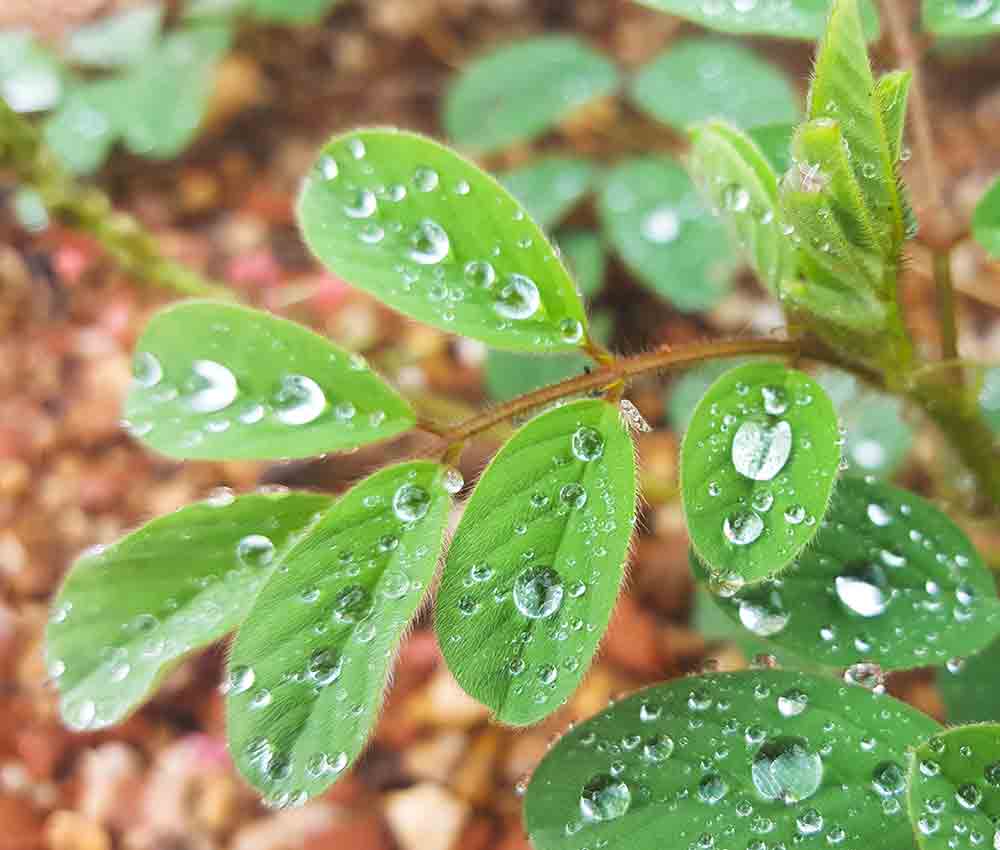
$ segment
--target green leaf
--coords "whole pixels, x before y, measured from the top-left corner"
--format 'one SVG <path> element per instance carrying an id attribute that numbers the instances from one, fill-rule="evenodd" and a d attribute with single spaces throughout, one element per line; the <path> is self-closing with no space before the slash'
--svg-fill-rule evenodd
<path id="1" fill-rule="evenodd" d="M 468 693 L 491 708 L 501 722 L 521 725 L 535 722 L 558 708 L 578 685 L 607 626 L 624 571 L 624 562 L 635 519 L 636 483 L 632 441 L 616 407 L 600 400 L 581 400 L 547 411 L 519 429 L 486 469 L 470 499 L 449 550 L 436 605 L 436 627 L 444 656 L 454 676 Z"/>
<path id="2" fill-rule="evenodd" d="M 604 247 L 599 236 L 595 232 L 582 231 L 567 231 L 557 234 L 557 240 L 563 259 L 576 280 L 578 291 L 585 297 L 589 298 L 597 295 L 603 287 L 607 259 Z"/>
<path id="3" fill-rule="evenodd" d="M 892 155 L 889 134 L 883 122 L 883 108 L 872 72 L 858 13 L 857 0 L 834 0 L 828 26 L 818 51 L 813 80 L 809 94 L 808 117 L 812 119 L 829 119 L 837 122 L 843 133 L 843 140 L 850 152 L 849 167 L 854 173 L 870 217 L 876 242 L 885 257 L 893 261 L 897 258 L 906 230 L 898 187 L 896 162 Z"/>
<path id="4" fill-rule="evenodd" d="M 26 113 L 45 111 L 56 106 L 63 94 L 63 69 L 59 62 L 46 50 L 38 45 L 30 33 L 26 31 L 0 31 L 0 95 L 15 112 Z"/>
<path id="5" fill-rule="evenodd" d="M 547 231 L 560 222 L 567 214 L 592 188 L 597 172 L 596 166 L 585 160 L 567 157 L 547 157 L 499 176 L 500 181 L 511 194 L 520 201 L 539 226 Z"/>
<path id="6" fill-rule="evenodd" d="M 820 38 L 826 23 L 830 0 L 761 0 L 739 4 L 722 0 L 636 0 L 644 5 L 684 18 L 712 30 L 739 35 L 762 35 L 810 41 Z M 867 0 L 863 0 L 862 8 L 865 34 L 870 41 L 879 37 L 879 21 L 873 5 Z"/>
<path id="7" fill-rule="evenodd" d="M 635 105 L 658 121 L 681 131 L 696 122 L 719 119 L 740 127 L 777 123 L 792 123 L 799 120 L 801 112 L 797 95 L 784 75 L 772 64 L 763 60 L 753 51 L 737 43 L 717 38 L 683 38 L 639 70 L 630 87 L 630 96 Z"/>
<path id="8" fill-rule="evenodd" d="M 694 411 L 704 394 L 715 381 L 725 373 L 744 361 L 737 359 L 719 359 L 705 361 L 686 371 L 670 385 L 666 399 L 665 413 L 670 423 L 677 433 L 683 433 L 687 428 Z"/>
<path id="9" fill-rule="evenodd" d="M 154 48 L 163 18 L 163 7 L 158 3 L 129 7 L 120 12 L 108 15 L 93 23 L 79 28 L 70 35 L 65 47 L 65 55 L 71 60 L 81 64 L 104 67 L 119 67 L 132 65 L 144 60 Z"/>
<path id="10" fill-rule="evenodd" d="M 251 0 L 250 11 L 258 18 L 285 24 L 294 24 L 313 23 L 317 22 L 334 7 L 339 4 L 342 0 Z"/>
<path id="11" fill-rule="evenodd" d="M 205 26 L 178 30 L 169 35 L 136 67 L 134 75 L 129 80 L 129 101 L 120 108 L 129 116 L 122 129 L 125 144 L 133 153 L 157 159 L 172 158 L 182 151 L 194 136 L 201 122 L 214 85 L 216 68 L 230 43 L 230 32 L 225 26 Z"/>
<path id="12" fill-rule="evenodd" d="M 931 737 L 916 748 L 910 761 L 907 785 L 907 803 L 919 847 L 923 850 L 952 850 L 957 847 L 996 847 L 1000 842 L 1000 745 L 1000 724 L 983 724 L 949 729 Z"/>
<path id="13" fill-rule="evenodd" d="M 996 178 L 975 207 L 972 220 L 972 231 L 975 239 L 988 253 L 991 257 L 1000 258 L 1000 178 Z"/>
<path id="14" fill-rule="evenodd" d="M 376 718 L 398 645 L 434 576 L 450 510 L 453 472 L 435 463 L 419 461 L 383 469 L 361 482 L 341 497 L 282 559 L 280 567 L 261 591 L 232 648 L 227 671 L 227 723 L 230 748 L 239 771 L 275 805 L 296 805 L 326 789 L 361 752 Z"/>
<path id="15" fill-rule="evenodd" d="M 893 698 L 829 678 L 781 670 L 762 670 L 683 678 L 644 690 L 615 704 L 568 732 L 546 755 L 532 777 L 525 800 L 525 824 L 535 850 L 579 850 L 582 846 L 635 849 L 694 848 L 730 849 L 827 846 L 873 850 L 908 850 L 914 842 L 901 796 L 905 788 L 905 750 L 913 740 L 941 729 L 935 721 Z M 873 782 L 883 783 L 885 794 L 875 792 Z"/>
<path id="16" fill-rule="evenodd" d="M 898 162 L 901 156 L 909 89 L 913 74 L 908 71 L 893 71 L 880 77 L 876 86 L 876 96 L 881 106 L 883 122 L 889 147 L 890 159 L 894 162 Z"/>
<path id="17" fill-rule="evenodd" d="M 45 142 L 68 169 L 77 174 L 91 174 L 103 164 L 124 123 L 123 104 L 127 104 L 130 93 L 127 80 L 119 78 L 108 78 L 75 85 L 44 125 Z"/>
<path id="18" fill-rule="evenodd" d="M 1000 605 L 992 576 L 963 532 L 934 506 L 908 491 L 858 478 L 845 478 L 839 484 L 819 533 L 795 563 L 776 580 L 745 589 L 728 588 L 726 598 L 715 598 L 722 609 L 754 637 L 765 639 L 825 666 L 846 666 L 864 659 L 875 662 L 887 669 L 905 669 L 937 664 L 982 650 L 1000 634 Z M 692 562 L 697 574 L 706 577 L 699 564 Z"/>
<path id="19" fill-rule="evenodd" d="M 751 127 L 747 132 L 748 135 L 764 155 L 777 175 L 782 175 L 792 167 L 791 142 L 795 128 L 794 124 L 774 124 Z"/>
<path id="20" fill-rule="evenodd" d="M 483 154 L 499 150 L 518 142 L 531 140 L 551 129 L 585 104 L 613 93 L 618 85 L 618 72 L 610 61 L 577 38 L 563 35 L 549 35 L 518 41 L 501 47 L 469 64 L 448 91 L 444 102 L 443 123 L 450 140 L 458 146 Z"/>
<path id="21" fill-rule="evenodd" d="M 694 412 L 681 448 L 680 471 L 683 502 L 692 546 L 711 570 L 729 581 L 756 583 L 784 569 L 812 539 L 825 515 L 840 461 L 838 422 L 832 404 L 819 385 L 809 376 L 778 363 L 758 361 L 730 370 L 710 387 Z"/>
<path id="22" fill-rule="evenodd" d="M 937 687 L 945 707 L 945 717 L 951 723 L 968 723 L 1000 720 L 1000 689 L 996 687 L 1000 671 L 1000 640 L 996 640 L 991 646 L 967 659 L 955 659 L 937 674 Z"/>
<path id="23" fill-rule="evenodd" d="M 586 315 L 575 286 L 542 231 L 498 183 L 471 163 L 429 139 L 409 133 L 387 130 L 364 130 L 333 138 L 323 149 L 304 186 L 298 202 L 298 217 L 304 239 L 312 251 L 333 273 L 362 288 L 404 314 L 444 330 L 475 338 L 499 348 L 537 352 L 577 350 L 586 336 Z"/>
<path id="24" fill-rule="evenodd" d="M 922 0 L 922 29 L 939 36 L 958 37 L 975 37 L 991 35 L 1000 32 L 1000 4 L 995 0 Z"/>
<path id="25" fill-rule="evenodd" d="M 484 365 L 484 377 L 486 388 L 492 401 L 503 402 L 548 385 L 582 373 L 593 362 L 586 355 L 575 353 L 543 357 L 518 352 L 490 351 Z"/>
<path id="26" fill-rule="evenodd" d="M 980 409 L 983 415 L 995 433 L 1000 433 L 1000 366 L 994 366 L 984 370 L 979 388 L 978 399 Z"/>
<path id="27" fill-rule="evenodd" d="M 628 160 L 618 165 L 608 176 L 599 200 L 600 215 L 606 238 L 644 285 L 684 312 L 697 312 L 715 306 L 730 289 L 735 260 L 728 248 L 724 228 L 703 205 L 689 177 L 677 163 L 665 157 Z"/>
<path id="28" fill-rule="evenodd" d="M 300 325 L 262 312 L 230 304 L 189 300 L 155 314 L 136 345 L 135 378 L 124 408 L 130 432 L 156 450 L 171 457 L 210 459 L 271 459 L 304 457 L 350 448 L 394 436 L 414 426 L 415 416 L 408 404 L 368 367 L 363 358 L 340 348 Z"/>
<path id="29" fill-rule="evenodd" d="M 184 656 L 221 638 L 243 621 L 257 593 L 289 547 L 331 500 L 319 494 L 287 493 L 281 494 L 217 495 L 152 521 L 114 544 L 85 553 L 75 563 L 54 600 L 45 638 L 48 671 L 60 691 L 60 711 L 66 723 L 76 729 L 102 728 L 121 720 L 140 705 Z"/>
<path id="30" fill-rule="evenodd" d="M 689 156 L 689 169 L 705 195 L 731 226 L 742 249 L 758 277 L 772 292 L 777 293 L 783 279 L 790 271 L 793 260 L 791 243 L 784 232 L 778 201 L 777 178 L 765 156 L 748 136 L 724 123 L 713 121 L 693 128 L 691 132 L 692 143 Z"/>

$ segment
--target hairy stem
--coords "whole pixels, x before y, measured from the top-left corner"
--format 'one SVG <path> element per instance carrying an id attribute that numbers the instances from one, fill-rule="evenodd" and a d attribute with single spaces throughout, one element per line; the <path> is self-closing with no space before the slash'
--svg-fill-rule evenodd
<path id="1" fill-rule="evenodd" d="M 38 193 L 50 216 L 91 235 L 124 270 L 140 281 L 186 295 L 230 298 L 233 294 L 226 288 L 205 278 L 183 264 L 170 259 L 160 251 L 156 239 L 131 216 L 114 210 L 108 197 L 99 189 L 81 184 L 65 170 L 46 147 L 37 128 L 15 112 L 0 97 L 0 167 L 11 171 L 18 182 Z"/>

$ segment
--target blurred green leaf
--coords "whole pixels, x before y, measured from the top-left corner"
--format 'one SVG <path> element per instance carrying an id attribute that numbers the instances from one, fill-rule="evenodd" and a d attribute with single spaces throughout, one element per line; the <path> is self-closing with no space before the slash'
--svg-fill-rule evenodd
<path id="1" fill-rule="evenodd" d="M 391 130 L 362 130 L 334 138 L 323 149 L 300 194 L 297 211 L 303 235 L 311 250 L 333 273 L 362 288 L 408 316 L 441 329 L 475 338 L 497 348 L 541 352 L 575 351 L 586 338 L 586 315 L 575 285 L 541 230 L 523 211 L 521 205 L 492 178 L 470 162 L 428 138 Z"/>
<path id="2" fill-rule="evenodd" d="M 599 235 L 590 231 L 576 230 L 578 231 L 562 231 L 555 236 L 564 260 L 575 280 L 579 291 L 586 299 L 596 296 L 603 287 L 607 258 L 604 246 Z M 591 317 L 592 326 L 591 334 L 600 341 L 601 335 L 595 326 L 594 317 Z"/>
<path id="3" fill-rule="evenodd" d="M 979 390 L 978 398 L 980 409 L 995 432 L 1000 433 L 1000 365 L 984 369 Z"/>
<path id="4" fill-rule="evenodd" d="M 481 154 L 497 151 L 514 143 L 533 139 L 552 128 L 585 104 L 612 93 L 618 85 L 618 71 L 609 60 L 575 37 L 560 35 L 547 35 L 519 41 L 503 46 L 469 64 L 449 90 L 445 99 L 443 121 L 446 132 L 454 144 Z"/>
<path id="5" fill-rule="evenodd" d="M 579 850 L 583 847 L 636 850 L 711 848 L 735 850 L 766 848 L 840 846 L 854 850 L 911 850 L 914 844 L 909 819 L 899 799 L 905 790 L 906 749 L 917 739 L 941 730 L 937 722 L 900 701 L 830 677 L 780 670 L 757 670 L 681 678 L 637 692 L 571 729 L 547 753 L 533 774 L 525 799 L 525 825 L 535 850 Z"/>
<path id="6" fill-rule="evenodd" d="M 128 80 L 124 78 L 107 78 L 89 82 L 79 83 L 71 88 L 57 109 L 45 122 L 44 133 L 46 143 L 64 165 L 75 174 L 91 174 L 103 164 L 129 117 L 127 113 L 131 97 Z"/>
<path id="7" fill-rule="evenodd" d="M 727 588 L 725 597 L 714 597 L 717 604 L 753 637 L 770 641 L 818 664 L 839 668 L 863 660 L 875 662 L 885 669 L 907 669 L 937 664 L 982 650 L 1000 634 L 1000 605 L 992 576 L 963 532 L 933 505 L 910 492 L 872 481 L 847 477 L 838 484 L 827 517 L 814 541 L 777 580 L 742 589 Z M 693 560 L 694 571 L 705 579 L 705 571 Z"/>
<path id="8" fill-rule="evenodd" d="M 313 23 L 317 22 L 334 7 L 340 4 L 341 0 L 250 0 L 249 10 L 258 18 L 279 23 L 290 24 Z"/>
<path id="9" fill-rule="evenodd" d="M 66 58 L 81 64 L 103 67 L 117 67 L 133 65 L 145 60 L 155 47 L 163 16 L 163 7 L 159 2 L 130 7 L 106 16 L 91 24 L 76 29 L 69 37 L 65 46 Z"/>
<path id="10" fill-rule="evenodd" d="M 57 59 L 37 44 L 28 31 L 0 31 L 0 95 L 15 112 L 26 113 L 44 111 L 56 107 L 63 93 L 63 69 Z"/>
<path id="11" fill-rule="evenodd" d="M 636 484 L 633 442 L 616 406 L 601 400 L 580 400 L 546 411 L 519 429 L 486 468 L 470 499 L 450 547 L 436 602 L 435 619 L 440 645 L 453 676 L 469 694 L 491 708 L 501 722 L 522 725 L 536 722 L 558 708 L 579 684 L 606 628 L 624 573 L 624 562 L 635 519 Z"/>
<path id="12" fill-rule="evenodd" d="M 997 687 L 997 682 L 1000 677 L 1000 639 L 984 650 L 966 659 L 956 658 L 939 671 L 937 677 L 937 687 L 945 707 L 945 717 L 949 723 L 974 723 L 1000 720 L 1000 691 Z"/>
<path id="13" fill-rule="evenodd" d="M 723 227 L 702 204 L 691 180 L 681 167 L 671 159 L 662 157 L 627 160 L 614 168 L 608 176 L 599 200 L 600 217 L 607 241 L 614 247 L 641 282 L 683 312 L 696 312 L 713 307 L 729 292 L 735 263 Z"/>
<path id="14" fill-rule="evenodd" d="M 232 304 L 187 300 L 155 314 L 136 345 L 135 378 L 124 408 L 130 431 L 154 449 L 171 457 L 201 459 L 276 459 L 305 457 L 354 447 L 394 436 L 412 427 L 416 418 L 409 405 L 356 355 L 342 349 L 302 326 L 266 313 Z"/>
<path id="15" fill-rule="evenodd" d="M 686 371 L 670 385 L 667 391 L 665 411 L 670 424 L 678 434 L 683 434 L 698 403 L 713 383 L 724 374 L 744 361 L 737 359 L 718 359 L 699 363 Z"/>
<path id="16" fill-rule="evenodd" d="M 596 167 L 586 160 L 567 157 L 547 157 L 499 176 L 500 181 L 509 192 L 523 204 L 526 210 L 543 230 L 549 230 L 559 223 L 593 186 L 597 171 Z"/>
<path id="17" fill-rule="evenodd" d="M 737 43 L 717 38 L 683 38 L 640 69 L 630 87 L 631 98 L 636 105 L 655 119 L 682 132 L 694 122 L 718 119 L 741 127 L 798 121 L 801 113 L 798 96 L 781 71 L 749 49 Z"/>
<path id="18" fill-rule="evenodd" d="M 751 138 L 758 148 L 762 152 L 776 174 L 780 177 L 792 167 L 791 142 L 795 128 L 794 124 L 774 124 L 751 127 L 747 131 L 747 135 Z"/>
<path id="19" fill-rule="evenodd" d="M 518 352 L 490 351 L 484 364 L 484 378 L 487 391 L 491 399 L 498 402 L 503 402 L 582 373 L 593 361 L 582 353 L 542 356 Z"/>
<path id="20" fill-rule="evenodd" d="M 979 201 L 974 211 L 972 221 L 972 231 L 975 239 L 993 258 L 1000 258 L 1000 178 L 995 178 L 992 184 Z"/>
<path id="21" fill-rule="evenodd" d="M 759 0 L 739 3 L 728 0 L 636 0 L 644 5 L 684 18 L 712 30 L 741 35 L 764 35 L 782 38 L 812 41 L 822 36 L 831 0 Z M 863 0 L 863 14 L 865 34 L 870 41 L 879 37 L 879 20 L 873 4 L 867 0 Z"/>
<path id="22" fill-rule="evenodd" d="M 921 17 L 923 29 L 938 36 L 959 37 L 983 37 L 1000 32 L 1000 4 L 995 0 L 923 0 Z"/>
<path id="23" fill-rule="evenodd" d="M 430 585 L 441 553 L 451 501 L 446 484 L 449 471 L 435 463 L 419 461 L 382 469 L 341 496 L 281 560 L 281 565 L 261 591 L 232 648 L 227 669 L 227 730 L 232 756 L 242 775 L 275 806 L 300 805 L 330 786 L 361 753 L 377 716 L 399 643 Z"/>
<path id="24" fill-rule="evenodd" d="M 680 461 L 682 499 L 692 545 L 714 576 L 729 584 L 755 583 L 774 575 L 795 559 L 816 533 L 828 507 L 840 461 L 838 422 L 833 406 L 819 385 L 811 377 L 776 362 L 755 361 L 728 371 L 711 386 L 697 406 L 682 443 Z"/>
<path id="25" fill-rule="evenodd" d="M 223 493 L 154 520 L 115 543 L 83 554 L 74 564 L 54 600 L 46 634 L 47 667 L 60 692 L 60 710 L 65 722 L 75 729 L 97 729 L 119 722 L 144 701 L 162 680 L 186 655 L 223 637 L 245 619 L 257 593 L 294 541 L 332 501 L 326 496 L 305 493 L 255 494 L 236 497 Z"/>

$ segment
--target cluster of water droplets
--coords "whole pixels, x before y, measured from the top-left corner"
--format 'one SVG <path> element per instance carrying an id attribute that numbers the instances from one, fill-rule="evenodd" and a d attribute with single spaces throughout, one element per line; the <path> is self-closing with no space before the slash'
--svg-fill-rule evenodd
<path id="1" fill-rule="evenodd" d="M 223 363 L 209 359 L 196 359 L 191 362 L 188 374 L 176 382 L 166 381 L 161 361 L 151 352 L 138 352 L 133 361 L 133 382 L 142 390 L 151 407 L 168 404 L 179 405 L 176 417 L 137 419 L 123 423 L 134 436 L 142 437 L 159 427 L 176 428 L 190 424 L 190 413 L 205 416 L 202 426 L 193 426 L 181 437 L 189 449 L 197 446 L 208 436 L 225 433 L 235 426 L 247 426 L 268 422 L 292 427 L 332 422 L 349 429 L 379 428 L 386 420 L 386 411 L 375 407 L 359 410 L 358 405 L 365 407 L 364 401 L 337 400 L 333 391 L 323 388 L 317 380 L 306 375 L 291 372 L 280 376 L 264 397 L 243 389 L 236 374 Z M 331 367 L 342 365 L 353 371 L 368 370 L 367 362 L 359 355 L 348 355 L 344 364 L 336 364 L 341 355 L 330 354 Z M 284 345 L 276 340 L 275 354 L 280 356 L 284 351 Z M 220 327 L 218 333 L 225 333 L 228 328 Z"/>
<path id="2" fill-rule="evenodd" d="M 388 301 L 405 306 L 408 311 L 447 324 L 463 320 L 482 324 L 484 306 L 498 331 L 527 333 L 538 346 L 579 342 L 584 334 L 580 320 L 549 315 L 537 282 L 522 269 L 551 261 L 556 274 L 556 254 L 547 250 L 537 251 L 538 232 L 518 206 L 498 193 L 480 197 L 466 179 L 448 180 L 432 167 L 419 166 L 402 182 L 387 183 L 380 180 L 359 139 L 350 141 L 347 157 L 335 150 L 322 155 L 317 162 L 314 181 L 330 193 L 343 216 L 339 224 L 365 251 L 379 252 L 394 259 L 390 266 L 394 278 L 385 282 Z M 509 216 L 510 238 L 470 258 L 447 222 L 426 215 L 413 223 L 413 207 L 427 208 L 429 200 L 448 212 L 447 218 L 461 222 L 465 208 L 471 215 L 475 205 L 497 205 L 496 216 Z M 541 332 L 540 322 L 553 321 L 558 327 L 558 337 Z M 520 271 L 505 271 L 512 266 Z"/>

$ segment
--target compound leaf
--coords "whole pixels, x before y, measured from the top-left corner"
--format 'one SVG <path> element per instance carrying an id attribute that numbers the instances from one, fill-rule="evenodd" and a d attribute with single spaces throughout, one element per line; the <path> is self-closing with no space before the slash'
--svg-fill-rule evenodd
<path id="1" fill-rule="evenodd" d="M 380 470 L 344 494 L 282 559 L 280 568 L 262 589 L 233 646 L 227 672 L 227 722 L 231 753 L 241 773 L 275 805 L 300 804 L 328 787 L 360 753 L 376 719 L 398 644 L 431 582 L 441 551 L 451 502 L 448 484 L 454 473 L 434 462 L 412 462 Z"/>
<path id="2" fill-rule="evenodd" d="M 682 443 L 680 472 L 683 503 L 693 548 L 713 573 L 732 583 L 756 583 L 784 569 L 813 538 L 827 509 L 840 461 L 838 419 L 829 398 L 811 377 L 778 363 L 757 361 L 729 371 L 710 387 L 694 412 Z"/>
<path id="3" fill-rule="evenodd" d="M 720 119 L 739 127 L 798 121 L 800 114 L 798 97 L 784 75 L 773 65 L 763 60 L 752 50 L 731 41 L 708 37 L 683 39 L 642 67 L 630 86 L 631 100 L 656 120 L 681 131 L 693 123 L 710 119 Z M 733 80 L 739 80 L 739 86 L 733 86 Z"/>
<path id="4" fill-rule="evenodd" d="M 958 836 L 964 836 L 966 846 L 996 846 L 1000 841 L 1000 830 L 997 825 L 1000 814 L 1000 724 L 993 723 L 952 728 L 931 737 L 916 748 L 910 761 L 907 789 L 908 808 L 920 850 L 949 850 L 959 845 Z"/>
<path id="5" fill-rule="evenodd" d="M 136 6 L 104 17 L 94 23 L 76 29 L 70 36 L 65 47 L 66 57 L 80 64 L 105 67 L 118 67 L 132 65 L 144 59 L 154 47 L 163 17 L 163 8 L 159 3 Z"/>
<path id="6" fill-rule="evenodd" d="M 391 437 L 413 426 L 416 417 L 407 403 L 356 355 L 344 350 L 298 324 L 249 308 L 207 301 L 187 301 L 156 313 L 138 341 L 134 363 L 135 377 L 124 408 L 129 430 L 152 448 L 171 457 L 211 459 L 271 459 L 303 457 L 345 449 Z"/>
<path id="7" fill-rule="evenodd" d="M 995 0 L 922 0 L 922 25 L 925 30 L 939 36 L 962 38 L 973 38 L 992 35 L 1000 31 L 1000 4 Z"/>
<path id="8" fill-rule="evenodd" d="M 611 62 L 577 38 L 561 35 L 548 35 L 514 42 L 477 59 L 465 68 L 446 94 L 443 117 L 445 129 L 452 143 L 480 154 L 500 150 L 516 142 L 529 140 L 542 134 L 588 103 L 612 93 L 618 85 L 618 72 Z"/>
<path id="9" fill-rule="evenodd" d="M 724 227 L 703 205 L 690 178 L 676 162 L 665 157 L 623 161 L 608 176 L 599 200 L 599 210 L 606 238 L 644 285 L 684 312 L 697 312 L 715 306 L 730 289 L 735 260 L 728 248 Z"/>
<path id="10" fill-rule="evenodd" d="M 689 167 L 695 180 L 714 206 L 732 227 L 741 247 L 759 279 L 773 292 L 777 293 L 783 277 L 789 272 L 793 260 L 790 241 L 782 231 L 783 226 L 778 201 L 777 177 L 763 153 L 750 138 L 737 129 L 719 121 L 712 121 L 692 128 Z"/>
<path id="11" fill-rule="evenodd" d="M 826 666 L 846 666 L 862 660 L 874 661 L 885 669 L 905 669 L 936 664 L 982 650 L 1000 634 L 1000 606 L 993 578 L 964 533 L 934 506 L 909 491 L 858 478 L 846 478 L 839 483 L 820 531 L 794 564 L 781 574 L 780 579 L 715 597 L 718 605 L 750 633 Z M 694 562 L 695 571 L 705 574 Z"/>
<path id="12" fill-rule="evenodd" d="M 1000 258 L 1000 178 L 996 178 L 979 201 L 974 211 L 972 221 L 972 230 L 975 240 L 988 252 L 991 257 Z"/>
<path id="13" fill-rule="evenodd" d="M 763 35 L 781 38 L 812 41 L 820 37 L 827 21 L 830 0 L 760 0 L 756 2 L 736 3 L 723 0 L 637 0 L 642 4 L 686 19 L 712 30 L 739 35 Z M 873 3 L 863 0 L 862 13 L 865 34 L 869 41 L 879 37 L 879 22 Z"/>
<path id="14" fill-rule="evenodd" d="M 632 441 L 616 407 L 599 400 L 581 400 L 545 412 L 521 428 L 490 463 L 472 494 L 449 551 L 436 603 L 436 627 L 444 656 L 454 676 L 468 693 L 491 708 L 502 722 L 525 725 L 543 718 L 562 704 L 579 683 L 605 630 L 624 572 L 624 562 L 635 519 L 636 483 Z"/>
<path id="15" fill-rule="evenodd" d="M 390 130 L 363 130 L 336 137 L 325 146 L 306 181 L 298 203 L 298 216 L 303 235 L 314 254 L 333 272 L 409 316 L 447 331 L 463 334 L 499 348 L 530 351 L 575 351 L 586 337 L 584 309 L 573 282 L 539 227 L 494 179 L 460 156 L 426 137 Z"/>
<path id="16" fill-rule="evenodd" d="M 166 674 L 189 653 L 222 638 L 244 619 L 256 594 L 296 538 L 331 501 L 327 496 L 305 493 L 231 495 L 218 495 L 153 521 L 115 543 L 84 554 L 76 561 L 54 600 L 46 634 L 47 667 L 60 693 L 60 711 L 66 723 L 77 729 L 102 728 L 122 720 L 149 696 Z"/>
<path id="17" fill-rule="evenodd" d="M 548 157 L 499 176 L 501 182 L 514 197 L 518 199 L 540 227 L 548 231 L 561 221 L 592 187 L 597 173 L 596 166 L 585 160 L 567 157 Z"/>
<path id="18" fill-rule="evenodd" d="M 838 846 L 876 850 L 908 850 L 914 843 L 903 801 L 906 749 L 918 737 L 939 731 L 937 722 L 896 699 L 830 678 L 789 671 L 759 670 L 679 679 L 641 691 L 615 704 L 571 730 L 547 753 L 532 777 L 525 800 L 525 823 L 535 850 L 578 850 L 582 847 L 627 847 L 633 850 L 699 847 L 736 848 L 757 847 L 765 835 L 768 846 Z"/>

